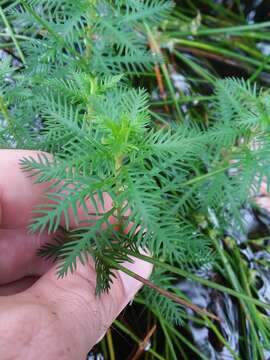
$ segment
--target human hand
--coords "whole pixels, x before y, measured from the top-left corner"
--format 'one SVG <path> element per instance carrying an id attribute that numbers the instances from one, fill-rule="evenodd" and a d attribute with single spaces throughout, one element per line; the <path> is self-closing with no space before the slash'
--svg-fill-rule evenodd
<path id="1" fill-rule="evenodd" d="M 36 256 L 37 249 L 43 244 L 51 240 L 49 235 L 32 235 L 28 234 L 26 227 L 31 217 L 31 211 L 34 205 L 41 202 L 42 193 L 46 188 L 45 184 L 33 185 L 31 180 L 20 169 L 18 165 L 19 160 L 25 156 L 36 156 L 36 152 L 11 150 L 0 150 L 0 334 L 0 360 L 17 359 L 62 360 L 85 359 L 87 353 L 91 347 L 101 339 L 112 322 L 126 305 L 130 302 L 141 286 L 138 281 L 119 271 L 116 272 L 116 277 L 108 294 L 103 294 L 99 297 L 95 297 L 95 281 L 96 275 L 93 262 L 89 262 L 88 266 L 83 266 L 78 263 L 77 269 L 74 274 L 67 276 L 63 279 L 58 279 L 55 275 L 55 267 Z M 151 274 L 151 265 L 137 259 L 134 263 L 124 265 L 145 278 Z"/>

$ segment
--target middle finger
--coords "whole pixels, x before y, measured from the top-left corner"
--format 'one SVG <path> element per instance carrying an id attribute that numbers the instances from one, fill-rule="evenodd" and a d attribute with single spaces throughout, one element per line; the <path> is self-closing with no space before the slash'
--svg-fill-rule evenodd
<path id="1" fill-rule="evenodd" d="M 38 235 L 34 234 L 29 234 L 25 228 L 17 229 L 0 229 L 0 285 L 6 284 L 17 280 L 27 276 L 40 276 L 50 268 L 52 264 L 50 262 L 46 261 L 37 255 L 37 251 L 40 247 L 42 245 L 51 240 L 52 237 L 46 234 L 42 234 Z"/>

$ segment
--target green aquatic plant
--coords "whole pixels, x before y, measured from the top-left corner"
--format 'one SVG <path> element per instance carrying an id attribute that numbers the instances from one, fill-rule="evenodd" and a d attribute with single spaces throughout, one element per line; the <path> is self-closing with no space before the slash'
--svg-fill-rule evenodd
<path id="1" fill-rule="evenodd" d="M 120 1 L 22 0 L 9 7 L 6 16 L 11 16 L 18 27 L 23 28 L 28 40 L 20 46 L 21 63 L 13 66 L 9 58 L 0 65 L 0 108 L 3 120 L 0 132 L 1 146 L 42 150 L 38 158 L 23 158 L 20 167 L 38 183 L 49 183 L 44 202 L 34 209 L 30 231 L 55 234 L 55 243 L 44 245 L 39 254 L 58 262 L 58 276 L 62 277 L 75 270 L 78 261 L 85 263 L 90 256 L 94 259 L 97 272 L 97 293 L 108 290 L 113 277 L 113 270 L 133 255 L 138 257 L 141 249 L 147 249 L 154 258 L 163 263 L 189 269 L 211 263 L 214 257 L 211 235 L 198 219 L 200 215 L 211 219 L 211 226 L 222 232 L 233 217 L 241 228 L 241 207 L 259 191 L 263 178 L 269 181 L 269 96 L 267 92 L 259 92 L 250 83 L 235 79 L 216 81 L 208 127 L 192 121 L 158 127 L 152 122 L 147 91 L 141 88 L 134 89 L 127 73 L 140 71 L 162 63 L 162 56 L 148 50 L 149 27 L 156 27 L 167 16 L 173 4 L 169 1 L 144 1 L 134 0 Z M 177 292 L 174 279 L 167 272 L 156 269 L 151 280 L 167 293 L 145 290 L 146 303 L 173 322 L 179 322 L 182 315 L 181 306 L 168 297 L 168 291 Z M 111 206 L 105 208 L 105 197 L 110 200 Z M 71 223 L 71 216 L 77 224 L 75 230 Z"/>

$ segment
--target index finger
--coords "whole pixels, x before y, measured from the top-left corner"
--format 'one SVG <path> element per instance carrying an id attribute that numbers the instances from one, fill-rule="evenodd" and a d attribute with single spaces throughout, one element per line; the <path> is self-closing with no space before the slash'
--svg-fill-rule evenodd
<path id="1" fill-rule="evenodd" d="M 35 206 L 45 202 L 49 204 L 51 201 L 47 199 L 45 200 L 43 196 L 47 189 L 48 189 L 49 183 L 43 183 L 33 184 L 33 179 L 23 172 L 18 162 L 24 157 L 30 157 L 38 159 L 40 152 L 25 150 L 0 150 L 0 228 L 5 229 L 10 229 L 26 227 L 30 222 L 33 217 L 32 211 Z M 112 200 L 108 193 L 103 193 L 104 209 L 102 209 L 102 204 L 97 203 L 100 213 L 112 209 Z M 87 220 L 89 217 L 82 206 L 78 206 L 77 212 L 79 221 Z M 70 208 L 69 214 L 70 226 L 72 228 L 77 226 L 78 224 Z M 86 202 L 86 206 L 90 214 L 94 212 L 94 209 L 89 198 Z M 60 222 L 63 227 L 65 224 L 65 219 L 63 214 Z M 112 216 L 110 222 L 114 224 L 115 220 Z"/>
<path id="2" fill-rule="evenodd" d="M 26 150 L 0 150 L 0 228 L 18 228 L 25 227 L 29 222 L 31 218 L 31 212 L 34 206 L 41 202 L 42 195 L 49 185 L 45 183 L 33 185 L 33 180 L 24 173 L 20 168 L 19 161 L 24 157 L 30 156 L 37 159 L 38 152 Z"/>

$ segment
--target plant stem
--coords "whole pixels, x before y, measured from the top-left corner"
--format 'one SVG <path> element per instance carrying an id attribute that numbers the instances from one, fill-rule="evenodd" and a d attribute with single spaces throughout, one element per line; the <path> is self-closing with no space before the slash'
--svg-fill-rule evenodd
<path id="1" fill-rule="evenodd" d="M 208 173 L 200 176 L 198 176 L 190 180 L 189 180 L 182 184 L 184 186 L 193 185 L 193 184 L 204 180 L 212 177 L 218 174 L 227 170 L 233 166 L 233 164 L 231 164 L 224 167 Z"/>
<path id="2" fill-rule="evenodd" d="M 17 50 L 23 64 L 25 64 L 25 58 L 23 53 L 20 47 L 16 37 L 8 20 L 6 17 L 4 12 L 1 6 L 0 7 L 0 16 L 1 16 L 6 27 L 8 31 L 8 34 L 11 38 L 14 43 L 15 46 Z"/>
<path id="3" fill-rule="evenodd" d="M 212 96 L 184 96 L 176 100 L 179 104 L 186 104 L 192 102 L 199 101 L 197 102 L 204 101 L 209 101 L 214 99 L 214 97 Z M 150 104 L 153 106 L 158 106 L 166 104 L 173 104 L 174 102 L 174 100 L 166 99 L 167 100 L 159 101 L 154 101 Z"/>
<path id="4" fill-rule="evenodd" d="M 11 116 L 10 115 L 7 107 L 2 96 L 0 94 L 0 111 L 2 114 L 6 122 L 11 134 L 13 135 L 14 139 L 18 141 L 19 144 L 20 140 L 17 135 L 16 126 Z"/>
<path id="5" fill-rule="evenodd" d="M 165 325 L 164 324 L 164 323 L 160 317 L 158 317 L 160 325 L 165 336 L 166 341 L 170 350 L 171 355 L 170 359 L 172 359 L 177 360 L 177 356 L 176 356 L 172 342 Z"/>
<path id="6" fill-rule="evenodd" d="M 79 52 L 76 51 L 73 47 L 68 45 L 63 37 L 56 32 L 54 30 L 46 20 L 39 16 L 25 0 L 21 0 L 22 3 L 27 10 L 39 24 L 45 28 L 60 45 L 68 51 L 75 61 L 80 61 L 82 66 L 88 71 L 88 68 L 86 60 L 81 56 Z"/>
<path id="7" fill-rule="evenodd" d="M 141 344 L 142 342 L 142 340 L 140 339 L 132 332 L 125 326 L 119 321 L 117 320 L 115 320 L 114 323 L 118 328 L 120 330 L 126 334 L 134 341 L 138 344 Z M 153 355 L 153 357 L 159 360 L 168 360 L 158 354 L 157 352 L 150 348 L 148 351 L 149 353 Z"/>
<path id="8" fill-rule="evenodd" d="M 108 345 L 110 360 L 115 360 L 115 354 L 114 349 L 112 336 L 110 327 L 107 331 L 106 336 Z"/>
<path id="9" fill-rule="evenodd" d="M 190 67 L 194 72 L 200 76 L 205 80 L 211 84 L 214 84 L 215 80 L 215 76 L 212 74 L 207 70 L 201 66 L 196 62 L 191 59 L 191 58 L 186 56 L 179 51 L 175 49 L 174 48 L 173 53 L 178 59 L 179 59 Z"/>
<path id="10" fill-rule="evenodd" d="M 174 89 L 170 79 L 170 76 L 166 65 L 164 64 L 166 63 L 162 63 L 161 66 L 161 68 L 171 95 L 173 99 L 177 114 L 178 114 L 179 120 L 182 122 L 184 120 L 183 117 L 181 110 L 177 102 L 177 98 L 176 98 Z M 161 52 L 160 48 L 157 43 L 149 27 L 145 24 L 145 28 L 146 28 L 149 39 L 149 41 L 151 45 L 151 47 L 157 54 L 162 55 Z"/>
<path id="11" fill-rule="evenodd" d="M 268 334 L 269 330 L 266 328 L 264 320 L 261 313 L 259 312 L 254 304 L 246 304 L 246 312 L 248 312 L 247 317 L 252 324 L 251 327 L 253 333 L 254 331 L 254 336 L 258 351 L 263 358 L 263 354 L 261 349 L 260 340 L 257 334 L 258 331 L 261 335 L 264 341 L 269 348 L 270 343 L 269 342 L 269 338 Z M 244 270 L 248 268 L 243 261 L 239 250 L 237 246 L 234 246 L 233 251 L 235 255 L 236 259 L 237 265 L 240 265 L 239 268 L 240 275 L 244 289 L 248 295 L 248 296 L 252 296 L 251 290 L 250 288 L 248 279 Z M 257 327 L 257 333 L 255 327 Z"/>
<path id="12" fill-rule="evenodd" d="M 131 360 L 138 360 L 145 351 L 146 348 L 153 334 L 155 333 L 156 329 L 156 325 L 153 325 L 144 338 L 141 343 L 140 343 L 136 352 L 134 355 Z"/>
<path id="13" fill-rule="evenodd" d="M 255 347 L 254 352 L 258 351 L 262 357 L 263 355 L 261 349 L 260 342 L 257 334 L 255 325 L 256 321 L 256 317 L 258 314 L 254 316 L 254 311 L 255 307 L 254 304 L 246 303 L 242 298 L 240 302 L 244 310 L 245 315 L 249 323 L 251 335 L 255 342 Z M 240 293 L 243 293 L 243 289 L 236 276 L 231 266 L 224 250 L 218 240 L 213 239 L 214 244 L 222 262 L 224 267 L 226 270 L 229 279 L 234 289 Z M 238 259 L 238 266 L 240 266 L 240 272 L 241 270 L 241 259 Z M 252 294 L 248 293 L 249 297 Z"/>
<path id="14" fill-rule="evenodd" d="M 149 256 L 143 255 L 139 253 L 123 249 L 126 253 L 139 259 L 144 260 L 154 265 L 159 266 L 171 272 L 179 275 L 185 278 L 192 280 L 201 284 L 217 290 L 223 292 L 227 293 L 237 298 L 241 298 L 251 302 L 260 307 L 265 308 L 270 310 L 270 305 L 259 300 L 250 297 L 246 295 L 233 290 L 224 286 L 208 280 L 200 277 L 189 272 L 171 265 L 165 263 L 159 260 L 153 258 Z"/>
<path id="15" fill-rule="evenodd" d="M 224 36 L 229 35 L 245 36 L 248 34 L 246 33 L 251 33 L 252 31 L 261 29 L 270 28 L 270 21 L 266 21 L 266 22 L 257 23 L 253 24 L 248 24 L 244 25 L 234 26 L 218 28 L 212 28 L 200 29 L 194 34 L 193 34 L 189 31 L 182 31 L 168 32 L 169 35 L 173 37 L 180 37 L 192 35 L 192 36 L 196 37 L 208 35 L 213 35 L 220 34 Z"/>
<path id="16" fill-rule="evenodd" d="M 203 317 L 203 320 L 195 316 L 188 315 L 184 313 L 182 315 L 184 319 L 190 320 L 196 324 L 199 324 L 200 328 L 202 326 L 206 326 L 214 332 L 217 337 L 221 342 L 230 352 L 234 358 L 236 360 L 241 360 L 236 353 L 231 347 L 227 341 L 224 338 L 217 327 L 213 322 L 212 320 L 207 317 Z M 207 356 L 206 358 L 202 353 L 197 353 L 198 350 L 190 343 L 182 335 L 180 336 L 178 329 L 176 329 L 172 326 L 170 326 L 170 331 L 174 333 L 176 337 L 177 337 L 183 341 L 183 343 L 189 347 L 198 355 L 204 360 L 208 360 Z M 138 304 L 145 305 L 145 301 L 138 296 L 134 299 Z M 159 316 L 155 309 L 150 308 L 150 310 L 155 316 Z M 168 321 L 164 320 L 167 325 Z"/>
<path id="17" fill-rule="evenodd" d="M 238 60 L 243 63 L 252 65 L 259 66 L 261 65 L 261 61 L 246 56 L 232 51 L 225 48 L 220 48 L 213 45 L 202 42 L 191 40 L 186 39 L 182 39 L 176 38 L 178 39 L 172 39 L 173 42 L 181 46 L 191 47 L 192 48 L 201 49 L 211 53 L 214 53 L 222 55 L 226 57 L 232 58 Z M 169 41 L 169 39 L 163 39 L 163 43 Z M 266 65 L 265 69 L 269 70 L 270 66 Z"/>
<path id="18" fill-rule="evenodd" d="M 137 280 L 141 282 L 145 285 L 161 294 L 162 295 L 183 306 L 191 309 L 195 312 L 201 315 L 205 315 L 214 320 L 220 321 L 220 320 L 217 316 L 213 314 L 208 312 L 208 311 L 197 306 L 189 302 L 166 290 L 159 287 L 153 283 L 149 280 L 144 278 L 114 261 L 104 256 L 100 255 L 103 260 L 109 265 L 110 265 L 114 268 L 119 270 L 123 272 Z"/>

